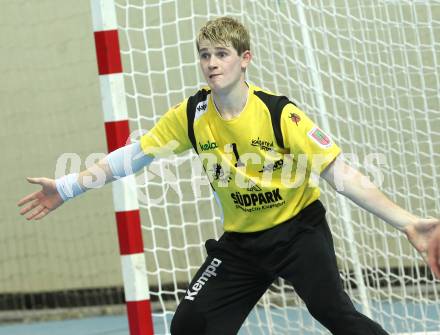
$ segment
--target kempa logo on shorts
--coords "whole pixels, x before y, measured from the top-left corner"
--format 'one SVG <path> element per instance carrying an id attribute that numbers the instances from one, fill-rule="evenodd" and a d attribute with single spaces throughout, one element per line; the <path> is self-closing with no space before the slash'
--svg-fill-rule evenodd
<path id="1" fill-rule="evenodd" d="M 211 150 L 218 148 L 217 144 L 215 143 L 217 142 L 210 142 L 208 139 L 208 142 L 204 144 L 203 144 L 199 142 L 199 145 L 202 151 L 206 151 Z"/>
<path id="2" fill-rule="evenodd" d="M 188 289 L 184 298 L 184 299 L 192 301 L 194 301 L 195 296 L 196 296 L 206 283 L 210 277 L 214 277 L 217 276 L 216 270 L 220 265 L 223 262 L 215 257 L 210 264 L 205 270 L 200 277 L 192 287 Z"/>

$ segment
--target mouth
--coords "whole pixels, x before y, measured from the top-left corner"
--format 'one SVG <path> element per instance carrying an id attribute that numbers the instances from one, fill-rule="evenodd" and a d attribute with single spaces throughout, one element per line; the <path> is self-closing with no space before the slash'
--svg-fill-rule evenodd
<path id="1" fill-rule="evenodd" d="M 220 74 L 212 74 L 210 75 L 209 76 L 210 80 L 211 79 L 215 77 L 220 76 Z"/>

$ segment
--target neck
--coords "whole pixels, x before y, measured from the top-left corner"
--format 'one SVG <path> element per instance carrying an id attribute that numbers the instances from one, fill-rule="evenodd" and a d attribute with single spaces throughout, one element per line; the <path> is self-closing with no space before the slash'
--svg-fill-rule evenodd
<path id="1" fill-rule="evenodd" d="M 248 95 L 248 86 L 244 81 L 240 81 L 236 86 L 226 92 L 212 92 L 212 97 L 215 105 L 218 111 L 223 118 L 227 120 L 231 119 L 239 115 L 245 106 L 247 101 Z"/>

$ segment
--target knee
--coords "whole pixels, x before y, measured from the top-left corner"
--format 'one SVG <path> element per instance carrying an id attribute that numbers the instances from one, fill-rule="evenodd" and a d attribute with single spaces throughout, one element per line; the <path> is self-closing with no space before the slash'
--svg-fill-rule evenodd
<path id="1" fill-rule="evenodd" d="M 307 308 L 310 313 L 313 317 L 319 321 L 324 324 L 328 324 L 330 322 L 336 317 L 338 313 L 335 311 L 334 306 L 329 306 L 329 304 L 325 302 L 321 301 L 318 301 L 307 304 Z"/>
<path id="2" fill-rule="evenodd" d="M 186 335 L 190 334 L 195 335 L 203 335 L 205 331 L 205 319 L 203 314 L 199 313 L 193 305 L 189 304 L 181 303 L 178 307 L 175 313 L 171 322 L 171 335 Z"/>
<path id="3" fill-rule="evenodd" d="M 316 319 L 334 334 L 372 334 L 385 335 L 387 334 L 380 325 L 376 323 L 357 311 L 349 299 L 345 294 L 342 294 L 338 297 L 334 297 L 334 299 L 314 299 L 312 303 L 307 304 L 307 307 L 312 316 Z"/>
<path id="4" fill-rule="evenodd" d="M 307 307 L 311 315 L 329 329 L 333 329 L 345 324 L 350 323 L 351 319 L 357 314 L 357 312 L 348 297 L 343 294 L 341 294 L 336 297 L 323 297 L 317 295 L 307 303 Z"/>

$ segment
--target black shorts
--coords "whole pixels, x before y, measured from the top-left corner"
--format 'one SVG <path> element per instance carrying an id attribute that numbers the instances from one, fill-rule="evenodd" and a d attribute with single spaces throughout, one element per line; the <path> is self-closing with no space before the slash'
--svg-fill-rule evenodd
<path id="1" fill-rule="evenodd" d="M 387 334 L 380 326 L 356 311 L 347 294 L 344 292 L 337 267 L 332 237 L 325 218 L 325 210 L 320 201 L 315 201 L 293 218 L 273 228 L 264 231 L 252 233 L 224 233 L 218 241 L 211 239 L 207 241 L 205 245 L 208 255 L 204 263 L 195 275 L 177 309 L 172 322 L 171 331 L 172 335 L 212 335 L 228 335 L 236 334 L 249 313 L 273 281 L 279 277 L 289 281 L 305 303 L 311 314 L 334 334 Z"/>

